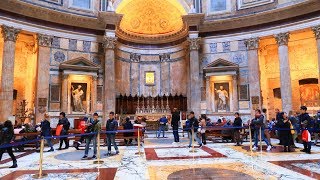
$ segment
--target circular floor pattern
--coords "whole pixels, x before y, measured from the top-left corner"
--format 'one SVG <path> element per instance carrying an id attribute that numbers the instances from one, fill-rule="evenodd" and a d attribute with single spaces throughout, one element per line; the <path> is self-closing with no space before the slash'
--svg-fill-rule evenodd
<path id="1" fill-rule="evenodd" d="M 247 174 L 231 170 L 222 169 L 214 168 L 194 168 L 190 169 L 187 169 L 178 171 L 173 173 L 168 176 L 168 180 L 188 179 L 203 180 L 227 179 L 247 180 L 252 180 L 256 179 Z"/>
<path id="2" fill-rule="evenodd" d="M 75 151 L 63 153 L 59 154 L 55 156 L 55 159 L 67 161 L 81 161 L 81 159 L 84 155 L 84 150 L 78 150 L 80 151 Z M 105 154 L 108 152 L 103 150 L 101 152 L 101 158 L 106 158 Z M 89 152 L 89 156 L 87 157 L 91 158 L 93 154 L 91 149 Z"/>

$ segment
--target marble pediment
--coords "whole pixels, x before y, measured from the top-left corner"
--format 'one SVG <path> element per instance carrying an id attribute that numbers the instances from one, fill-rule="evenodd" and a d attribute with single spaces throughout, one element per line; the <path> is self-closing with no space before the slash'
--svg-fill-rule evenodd
<path id="1" fill-rule="evenodd" d="M 222 59 L 218 59 L 209 64 L 203 69 L 205 73 L 223 72 L 230 72 L 237 73 L 239 70 L 239 66 L 236 64 L 232 62 Z"/>
<path id="2" fill-rule="evenodd" d="M 59 68 L 62 70 L 82 71 L 92 71 L 97 72 L 100 68 L 100 66 L 94 63 L 83 57 L 77 57 L 79 58 L 72 59 L 64 62 L 60 64 Z"/>

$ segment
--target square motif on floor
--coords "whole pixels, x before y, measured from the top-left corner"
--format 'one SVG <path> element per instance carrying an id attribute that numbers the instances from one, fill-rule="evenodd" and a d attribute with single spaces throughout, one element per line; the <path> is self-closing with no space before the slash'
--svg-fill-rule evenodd
<path id="1" fill-rule="evenodd" d="M 210 148 L 204 146 L 201 148 L 195 148 L 196 152 L 188 152 L 193 149 L 192 148 L 178 147 L 171 147 L 151 148 L 145 148 L 146 159 L 149 160 L 165 160 L 180 159 L 184 159 L 203 158 L 217 158 L 226 157 L 226 156 L 218 152 L 217 152 Z"/>

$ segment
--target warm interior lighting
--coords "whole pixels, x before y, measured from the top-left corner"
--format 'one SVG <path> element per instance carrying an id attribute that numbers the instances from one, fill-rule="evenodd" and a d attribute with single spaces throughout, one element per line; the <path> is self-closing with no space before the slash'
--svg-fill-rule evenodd
<path id="1" fill-rule="evenodd" d="M 124 14 L 124 16 L 120 24 L 120 28 L 124 31 L 128 33 L 142 35 L 154 35 L 171 34 L 177 32 L 183 28 L 183 22 L 181 16 L 182 15 L 186 14 L 185 10 L 177 0 L 125 0 L 121 2 L 116 11 L 117 13 Z"/>

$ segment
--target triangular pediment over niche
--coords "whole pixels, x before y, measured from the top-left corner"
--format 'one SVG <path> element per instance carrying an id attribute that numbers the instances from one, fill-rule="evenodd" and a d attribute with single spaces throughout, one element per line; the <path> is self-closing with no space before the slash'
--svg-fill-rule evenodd
<path id="1" fill-rule="evenodd" d="M 207 68 L 214 67 L 226 67 L 230 66 L 233 67 L 235 67 L 233 66 L 238 67 L 238 65 L 232 62 L 231 62 L 220 58 L 207 65 Z"/>
<path id="2" fill-rule="evenodd" d="M 69 70 L 92 71 L 98 71 L 100 68 L 100 66 L 94 63 L 83 57 L 77 57 L 79 58 L 72 59 L 64 62 L 60 64 L 59 68 L 63 70 L 67 69 Z"/>
<path id="3" fill-rule="evenodd" d="M 239 70 L 239 66 L 236 64 L 232 62 L 219 58 L 220 59 L 218 59 L 207 65 L 204 69 L 205 72 L 215 72 L 232 71 L 237 71 Z"/>

